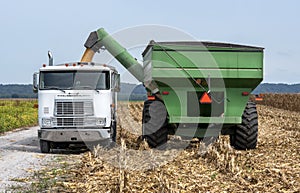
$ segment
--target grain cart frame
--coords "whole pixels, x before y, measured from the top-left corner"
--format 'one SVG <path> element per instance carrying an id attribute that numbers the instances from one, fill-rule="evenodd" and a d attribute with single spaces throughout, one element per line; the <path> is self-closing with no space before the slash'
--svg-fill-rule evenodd
<path id="1" fill-rule="evenodd" d="M 255 103 L 249 102 L 249 95 L 263 79 L 263 52 L 264 48 L 226 43 L 206 42 L 159 42 L 151 41 L 142 54 L 143 58 L 143 66 L 140 65 L 135 58 L 130 55 L 125 49 L 102 28 L 92 32 L 85 43 L 86 50 L 82 58 L 82 61 L 90 62 L 95 54 L 100 48 L 105 49 L 109 52 L 134 76 L 145 85 L 150 94 L 147 101 L 144 102 L 143 117 L 143 137 L 151 147 L 157 147 L 162 145 L 167 142 L 167 134 L 173 134 L 191 137 L 201 137 L 225 135 L 230 135 L 230 141 L 231 145 L 238 149 L 253 149 L 257 147 L 258 124 L 258 118 Z"/>
<path id="2" fill-rule="evenodd" d="M 115 68 L 104 64 L 100 64 L 81 62 L 67 63 L 53 66 L 53 60 L 50 53 L 49 67 L 44 64 L 39 70 L 39 73 L 34 73 L 34 89 L 38 94 L 38 102 L 39 106 L 38 110 L 39 124 L 38 136 L 40 144 L 40 149 L 42 153 L 49 153 L 51 149 L 60 148 L 66 148 L 71 144 L 85 143 L 86 145 L 104 142 L 108 144 L 116 141 L 116 116 L 117 93 L 119 90 L 119 75 Z"/>

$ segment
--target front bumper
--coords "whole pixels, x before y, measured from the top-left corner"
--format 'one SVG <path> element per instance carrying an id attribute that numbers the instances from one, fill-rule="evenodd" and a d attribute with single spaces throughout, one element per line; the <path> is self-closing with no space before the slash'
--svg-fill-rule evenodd
<path id="1" fill-rule="evenodd" d="M 53 142 L 90 142 L 103 140 L 111 138 L 110 137 L 110 129 L 39 129 L 38 132 L 38 138 L 42 140 Z"/>

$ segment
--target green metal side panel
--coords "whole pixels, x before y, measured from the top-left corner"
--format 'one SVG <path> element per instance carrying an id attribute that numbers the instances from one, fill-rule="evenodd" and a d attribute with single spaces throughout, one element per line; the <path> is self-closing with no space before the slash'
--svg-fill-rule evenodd
<path id="1" fill-rule="evenodd" d="M 228 116 L 223 118 L 221 117 L 191 117 L 177 116 L 173 116 L 170 118 L 170 122 L 175 123 L 219 123 L 236 124 L 238 121 L 240 124 L 241 120 L 241 117 L 230 117 Z"/>
<path id="2" fill-rule="evenodd" d="M 171 66 L 177 68 L 181 67 L 186 68 L 223 68 L 227 69 L 232 68 L 234 69 L 239 68 L 243 68 L 250 69 L 248 68 L 261 69 L 262 67 L 262 62 L 263 54 L 260 52 L 211 52 L 206 51 L 202 52 L 196 51 L 191 52 L 185 51 L 168 51 L 167 53 L 159 51 L 153 51 L 153 55 L 152 59 L 154 68 L 167 68 Z M 179 67 L 174 61 L 174 60 L 181 65 Z"/>
<path id="3" fill-rule="evenodd" d="M 259 78 L 259 80 L 262 76 L 262 69 L 201 69 L 203 68 L 195 69 L 187 69 L 183 70 L 178 68 L 154 68 L 152 71 L 152 77 L 155 78 L 189 78 L 191 77 L 196 78 L 208 78 L 209 75 L 211 79 L 212 78 L 224 78 L 222 79 L 229 78 Z"/>
<path id="4" fill-rule="evenodd" d="M 176 87 L 172 86 L 168 87 L 159 85 L 161 91 L 167 91 L 170 93 L 167 95 L 162 95 L 165 104 L 170 118 L 170 123 L 220 123 L 220 122 L 228 124 L 236 124 L 241 122 L 241 116 L 243 112 L 247 102 L 250 98 L 247 96 L 242 96 L 242 92 L 246 91 L 251 92 L 251 88 L 226 88 L 225 91 L 224 111 L 223 118 L 219 117 L 188 117 L 187 108 L 188 99 L 187 98 L 187 92 L 193 92 L 202 91 L 201 89 L 197 89 L 188 87 Z M 210 92 L 217 91 L 219 89 L 215 89 Z M 219 91 L 223 91 L 221 87 Z"/>

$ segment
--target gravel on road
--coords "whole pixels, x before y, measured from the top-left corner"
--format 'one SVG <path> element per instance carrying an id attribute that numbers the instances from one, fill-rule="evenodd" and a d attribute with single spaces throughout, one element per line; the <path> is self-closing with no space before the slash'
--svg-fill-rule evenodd
<path id="1" fill-rule="evenodd" d="M 37 170 L 46 165 L 55 155 L 53 154 L 41 154 L 39 150 L 39 145 L 37 137 L 37 133 L 38 127 L 33 127 L 29 128 L 24 128 L 17 131 L 8 132 L 1 136 L 0 137 L 0 192 L 5 192 L 5 190 L 18 186 L 25 186 L 29 183 L 21 180 L 33 174 L 32 172 Z"/>

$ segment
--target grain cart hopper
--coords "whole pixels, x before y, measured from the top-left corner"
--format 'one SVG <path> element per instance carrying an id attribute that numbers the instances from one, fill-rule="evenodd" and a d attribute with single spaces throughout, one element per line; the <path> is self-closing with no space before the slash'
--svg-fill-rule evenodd
<path id="1" fill-rule="evenodd" d="M 167 142 L 167 134 L 173 134 L 190 137 L 203 137 L 225 135 L 230 135 L 230 141 L 231 145 L 238 149 L 255 149 L 257 144 L 258 124 L 258 118 L 255 104 L 249 101 L 249 94 L 263 80 L 263 48 L 250 46 L 225 43 L 203 42 L 156 42 L 152 40 L 142 53 L 143 59 L 143 67 L 115 40 L 102 28 L 98 30 L 91 33 L 85 44 L 86 50 L 82 58 L 82 61 L 90 62 L 95 52 L 102 48 L 108 51 L 126 68 L 140 81 L 144 84 L 149 93 L 148 100 L 144 101 L 142 135 L 151 147 L 157 147 Z"/>

